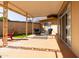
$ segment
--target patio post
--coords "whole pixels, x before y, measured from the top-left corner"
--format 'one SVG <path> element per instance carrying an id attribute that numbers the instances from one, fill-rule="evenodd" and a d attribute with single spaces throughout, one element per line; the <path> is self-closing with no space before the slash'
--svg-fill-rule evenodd
<path id="1" fill-rule="evenodd" d="M 8 3 L 9 2 L 5 1 L 2 3 L 4 4 L 3 11 L 3 40 L 2 38 L 3 43 L 3 47 L 5 47 L 9 44 L 7 42 L 8 36 L 8 17 L 7 19 L 8 15 Z"/>
<path id="2" fill-rule="evenodd" d="M 34 27 L 33 24 L 34 26 L 33 21 L 33 17 L 32 20 L 32 36 L 34 32 Z"/>
<path id="3" fill-rule="evenodd" d="M 28 27 L 27 18 L 26 16 L 26 36 L 27 38 Z M 26 15 L 27 16 L 27 12 Z"/>

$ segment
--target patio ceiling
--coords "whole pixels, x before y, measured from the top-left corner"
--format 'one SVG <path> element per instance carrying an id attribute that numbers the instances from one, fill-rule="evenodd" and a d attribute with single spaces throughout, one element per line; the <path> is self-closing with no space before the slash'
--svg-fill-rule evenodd
<path id="1" fill-rule="evenodd" d="M 57 14 L 59 10 L 63 3 L 63 1 L 9 1 L 8 8 L 12 10 L 25 16 L 27 14 L 29 14 L 33 17 L 42 17 L 47 16 L 51 14 Z"/>
<path id="2" fill-rule="evenodd" d="M 26 11 L 34 17 L 38 17 L 43 16 L 41 17 L 46 16 L 52 14 L 57 14 L 59 10 L 63 3 L 63 1 L 11 1 L 10 3 L 14 4 L 15 5 L 25 11 Z"/>

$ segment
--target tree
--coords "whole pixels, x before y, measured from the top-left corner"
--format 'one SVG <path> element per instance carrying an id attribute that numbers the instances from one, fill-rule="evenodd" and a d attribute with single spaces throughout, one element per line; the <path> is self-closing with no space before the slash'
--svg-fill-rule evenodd
<path id="1" fill-rule="evenodd" d="M 3 21 L 3 17 L 0 17 L 0 21 Z M 8 21 L 10 21 L 9 19 Z"/>
<path id="2" fill-rule="evenodd" d="M 3 17 L 0 17 L 0 21 L 3 21 Z"/>

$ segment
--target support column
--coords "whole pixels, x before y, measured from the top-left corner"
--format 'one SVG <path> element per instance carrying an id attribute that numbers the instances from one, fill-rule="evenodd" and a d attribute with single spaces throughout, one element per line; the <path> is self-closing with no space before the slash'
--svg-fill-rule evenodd
<path id="1" fill-rule="evenodd" d="M 26 16 L 26 38 L 28 33 L 28 27 L 27 18 Z M 25 15 L 27 16 L 27 14 Z"/>
<path id="2" fill-rule="evenodd" d="M 8 2 L 4 1 L 3 4 L 4 4 L 3 11 L 3 37 L 2 42 L 3 40 L 3 45 L 4 47 L 7 46 L 7 41 L 8 35 L 7 37 L 8 33 L 8 17 L 7 19 L 8 15 Z"/>
<path id="3" fill-rule="evenodd" d="M 34 29 L 33 18 L 32 19 L 32 36 L 34 32 Z"/>

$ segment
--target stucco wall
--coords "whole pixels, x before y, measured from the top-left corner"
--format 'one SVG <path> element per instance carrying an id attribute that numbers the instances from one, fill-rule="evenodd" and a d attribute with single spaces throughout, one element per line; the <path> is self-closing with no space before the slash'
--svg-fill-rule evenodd
<path id="1" fill-rule="evenodd" d="M 72 2 L 72 49 L 77 56 L 79 57 L 79 8 L 78 5 L 79 7 L 79 2 Z"/>

